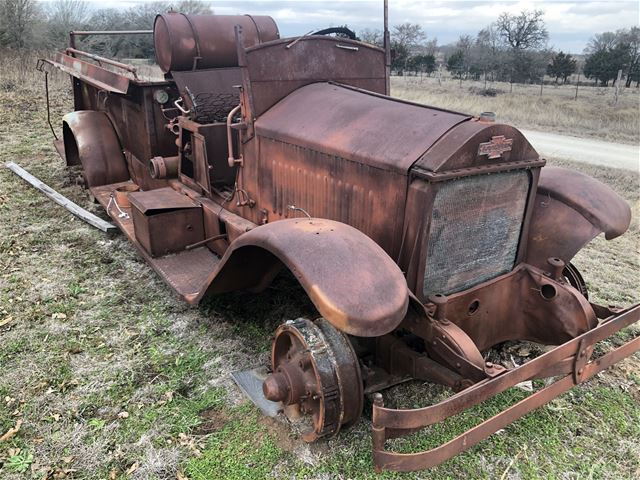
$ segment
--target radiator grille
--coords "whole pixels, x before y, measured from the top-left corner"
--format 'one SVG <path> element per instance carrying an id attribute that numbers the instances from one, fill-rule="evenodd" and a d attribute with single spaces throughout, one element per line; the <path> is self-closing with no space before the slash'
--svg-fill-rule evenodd
<path id="1" fill-rule="evenodd" d="M 436 195 L 429 234 L 423 292 L 425 296 L 435 293 L 449 294 L 466 289 L 511 270 L 515 262 L 530 182 L 529 171 L 521 170 L 455 179 L 443 183 Z"/>

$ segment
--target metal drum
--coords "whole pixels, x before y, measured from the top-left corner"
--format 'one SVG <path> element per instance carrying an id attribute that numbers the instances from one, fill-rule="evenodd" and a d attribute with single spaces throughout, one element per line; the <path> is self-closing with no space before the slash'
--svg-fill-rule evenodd
<path id="1" fill-rule="evenodd" d="M 154 44 L 157 63 L 163 72 L 238 66 L 237 48 L 235 38 L 235 25 L 241 26 L 245 47 L 278 39 L 279 33 L 275 22 L 270 16 L 230 15 L 190 15 L 172 12 L 157 15 L 154 24 Z"/>

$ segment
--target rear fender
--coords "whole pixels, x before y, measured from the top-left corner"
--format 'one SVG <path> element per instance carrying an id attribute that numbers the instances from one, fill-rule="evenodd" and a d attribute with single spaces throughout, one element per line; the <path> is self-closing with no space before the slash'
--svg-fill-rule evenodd
<path id="1" fill-rule="evenodd" d="M 325 219 L 304 219 L 298 218 L 277 221 L 256 228 L 244 234 L 233 242 L 208 280 L 208 287 L 197 297 L 196 302 L 207 296 L 241 289 L 258 290 L 265 288 L 282 266 L 288 268 L 298 280 L 322 316 L 338 329 L 352 335 L 367 337 L 379 336 L 390 332 L 398 326 L 408 312 L 409 292 L 403 273 L 385 251 L 366 235 L 354 228 L 345 224 Z"/>
<path id="2" fill-rule="evenodd" d="M 627 202 L 608 186 L 598 180 L 576 171 L 558 167 L 544 167 L 541 171 L 527 246 L 527 262 L 544 270 L 548 270 L 547 259 L 551 257 L 559 257 L 567 264 L 578 251 L 603 231 L 606 239 L 610 240 L 621 235 L 628 229 L 631 218 L 631 211 Z"/>
<path id="3" fill-rule="evenodd" d="M 82 165 L 86 188 L 127 181 L 130 177 L 119 140 L 111 122 L 104 112 L 87 110 L 68 113 L 63 118 L 63 131 L 65 154 L 68 165 Z"/>

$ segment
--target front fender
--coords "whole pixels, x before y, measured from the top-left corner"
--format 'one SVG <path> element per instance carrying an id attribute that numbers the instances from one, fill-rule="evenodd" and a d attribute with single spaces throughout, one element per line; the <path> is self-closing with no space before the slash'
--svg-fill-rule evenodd
<path id="1" fill-rule="evenodd" d="M 548 269 L 547 259 L 551 257 L 559 257 L 567 264 L 579 250 L 600 233 L 604 232 L 606 240 L 610 240 L 621 235 L 628 229 L 631 218 L 631 211 L 628 203 L 607 185 L 585 174 L 560 167 L 544 167 L 541 171 L 527 246 L 527 262 L 542 269 Z"/>
<path id="2" fill-rule="evenodd" d="M 257 290 L 266 287 L 282 265 L 286 266 L 296 277 L 322 316 L 338 329 L 348 334 L 366 337 L 379 336 L 390 332 L 400 324 L 408 309 L 409 291 L 404 277 L 400 269 L 381 247 L 359 230 L 342 223 L 324 219 L 304 219 L 298 218 L 277 221 L 256 228 L 244 234 L 233 242 L 208 280 L 208 285 L 198 297 L 198 301 L 207 296 L 242 289 Z"/>
<path id="3" fill-rule="evenodd" d="M 68 165 L 82 165 L 86 188 L 127 181 L 130 177 L 120 143 L 114 127 L 106 114 L 100 111 L 84 110 L 68 113 L 63 118 L 63 131 L 65 154 Z"/>

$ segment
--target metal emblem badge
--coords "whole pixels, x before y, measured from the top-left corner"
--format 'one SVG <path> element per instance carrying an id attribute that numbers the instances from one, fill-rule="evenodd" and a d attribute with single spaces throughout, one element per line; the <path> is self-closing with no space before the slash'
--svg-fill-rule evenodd
<path id="1" fill-rule="evenodd" d="M 478 149 L 478 156 L 487 155 L 488 160 L 500 158 L 504 152 L 511 151 L 513 142 L 513 139 L 508 139 L 503 135 L 498 136 L 493 136 L 489 142 L 480 143 Z"/>

